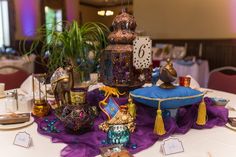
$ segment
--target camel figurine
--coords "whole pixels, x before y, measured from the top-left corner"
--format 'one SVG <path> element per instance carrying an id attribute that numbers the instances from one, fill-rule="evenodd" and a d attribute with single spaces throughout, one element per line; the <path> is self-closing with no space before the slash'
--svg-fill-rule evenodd
<path id="1" fill-rule="evenodd" d="M 55 97 L 55 99 L 59 106 L 64 106 L 71 103 L 70 91 L 72 87 L 73 89 L 74 84 L 73 77 L 73 67 L 69 66 L 64 69 L 61 67 L 58 68 L 53 74 L 50 81 L 52 89 L 52 91 Z"/>

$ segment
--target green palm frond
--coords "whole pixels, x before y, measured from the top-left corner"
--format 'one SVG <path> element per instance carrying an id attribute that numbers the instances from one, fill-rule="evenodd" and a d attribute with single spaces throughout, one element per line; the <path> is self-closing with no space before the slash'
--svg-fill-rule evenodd
<path id="1" fill-rule="evenodd" d="M 46 25 L 44 25 L 38 30 L 37 34 L 41 36 L 40 40 L 35 40 L 32 44 L 28 53 L 32 53 L 36 50 L 39 45 L 41 45 L 41 51 L 39 54 L 41 55 L 42 59 L 46 52 L 50 52 L 49 58 L 47 62 L 47 66 L 49 71 L 53 71 L 60 66 L 65 66 L 67 60 L 71 60 L 74 64 L 78 58 L 86 61 L 88 58 L 88 54 L 91 50 L 95 52 L 95 63 L 98 62 L 98 57 L 100 52 L 107 44 L 107 34 L 109 33 L 109 29 L 104 24 L 100 23 L 91 22 L 80 25 L 75 21 L 71 23 L 65 22 L 60 22 L 53 26 L 50 30 L 46 30 Z M 57 24 L 64 25 L 62 32 L 58 32 L 56 29 Z M 47 37 L 50 36 L 50 40 L 48 42 Z M 22 46 L 24 47 L 25 42 Z M 22 50 L 25 51 L 27 50 Z"/>

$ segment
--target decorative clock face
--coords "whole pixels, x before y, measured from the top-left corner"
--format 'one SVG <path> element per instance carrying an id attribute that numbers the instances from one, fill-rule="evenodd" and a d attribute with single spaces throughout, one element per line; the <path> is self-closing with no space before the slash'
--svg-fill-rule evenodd
<path id="1" fill-rule="evenodd" d="M 133 42 L 134 51 L 133 52 L 133 64 L 136 69 L 142 69 L 149 68 L 152 63 L 151 52 L 152 45 L 152 41 L 151 41 L 150 37 L 136 37 L 136 38 Z"/>

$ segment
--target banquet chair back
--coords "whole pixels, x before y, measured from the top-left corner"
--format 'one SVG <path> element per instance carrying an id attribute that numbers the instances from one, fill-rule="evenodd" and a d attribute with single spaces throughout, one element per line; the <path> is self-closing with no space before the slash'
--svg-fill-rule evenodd
<path id="1" fill-rule="evenodd" d="M 213 89 L 219 90 L 236 94 L 236 67 L 226 66 L 228 67 L 223 67 L 212 70 L 209 75 L 208 88 Z"/>
<path id="2" fill-rule="evenodd" d="M 27 72 L 17 67 L 13 66 L 3 66 L 5 67 L 1 67 L 0 70 L 8 69 L 12 69 L 15 71 L 11 73 L 0 73 L 0 83 L 5 83 L 5 90 L 13 89 L 18 88 L 19 88 L 24 81 L 29 75 Z"/>

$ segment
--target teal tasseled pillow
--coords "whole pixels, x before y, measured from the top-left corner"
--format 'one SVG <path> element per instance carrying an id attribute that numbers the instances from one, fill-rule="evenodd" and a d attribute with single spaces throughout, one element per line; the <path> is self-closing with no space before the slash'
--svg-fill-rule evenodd
<path id="1" fill-rule="evenodd" d="M 131 97 L 136 101 L 149 106 L 156 108 L 158 108 L 158 103 L 160 102 L 161 109 L 170 109 L 177 108 L 183 106 L 200 103 L 203 97 L 204 93 L 190 88 L 181 86 L 177 86 L 176 88 L 170 89 L 165 89 L 161 88 L 158 86 L 151 86 L 153 87 L 148 87 L 140 88 L 130 92 Z"/>

